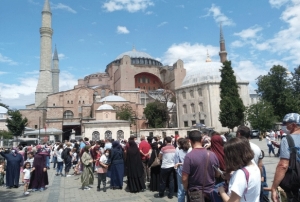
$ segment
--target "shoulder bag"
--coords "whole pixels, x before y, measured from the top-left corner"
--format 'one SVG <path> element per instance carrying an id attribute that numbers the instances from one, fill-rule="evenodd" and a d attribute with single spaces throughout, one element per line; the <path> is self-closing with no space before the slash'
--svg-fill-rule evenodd
<path id="1" fill-rule="evenodd" d="M 155 167 L 161 165 L 161 162 L 157 155 L 156 150 L 154 151 L 155 153 L 155 158 L 153 162 L 150 167 L 151 169 L 151 167 Z"/>
<path id="2" fill-rule="evenodd" d="M 210 154 L 207 150 L 207 158 L 206 163 L 204 176 L 202 185 L 202 189 L 200 190 L 197 188 L 192 188 L 188 189 L 188 193 L 189 199 L 190 202 L 205 202 L 205 195 L 204 190 L 203 192 L 205 186 L 206 180 L 208 174 L 207 173 L 208 162 L 210 155 Z"/>

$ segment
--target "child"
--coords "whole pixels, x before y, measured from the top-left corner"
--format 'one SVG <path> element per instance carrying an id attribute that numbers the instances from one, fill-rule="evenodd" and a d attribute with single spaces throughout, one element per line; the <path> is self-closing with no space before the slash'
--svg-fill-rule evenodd
<path id="1" fill-rule="evenodd" d="M 106 175 L 108 166 L 107 163 L 110 152 L 109 148 L 108 150 L 107 148 L 100 158 L 99 163 L 99 165 L 97 167 L 98 178 L 98 182 L 97 191 L 100 191 L 100 186 L 102 180 L 103 186 L 103 191 L 106 192 Z M 99 152 L 100 154 L 100 151 Z"/>
<path id="2" fill-rule="evenodd" d="M 32 168 L 34 159 L 33 156 L 33 152 L 27 152 L 27 157 L 28 157 L 26 161 L 23 163 L 29 162 L 30 164 L 30 168 Z"/>
<path id="3" fill-rule="evenodd" d="M 31 169 L 31 165 L 30 162 L 26 162 L 24 165 L 23 172 L 23 180 L 22 180 L 24 183 L 24 195 L 29 195 L 28 188 L 29 185 L 31 172 L 35 171 L 34 170 L 34 168 Z"/>
<path id="4" fill-rule="evenodd" d="M 0 164 L 0 186 L 4 186 L 4 182 L 5 170 L 5 161 L 1 161 Z"/>

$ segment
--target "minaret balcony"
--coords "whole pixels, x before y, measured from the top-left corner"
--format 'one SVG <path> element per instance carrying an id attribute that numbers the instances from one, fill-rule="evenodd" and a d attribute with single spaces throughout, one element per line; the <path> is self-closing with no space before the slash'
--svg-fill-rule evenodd
<path id="1" fill-rule="evenodd" d="M 48 34 L 52 35 L 53 34 L 53 30 L 51 28 L 47 27 L 41 27 L 40 30 L 40 34 Z"/>

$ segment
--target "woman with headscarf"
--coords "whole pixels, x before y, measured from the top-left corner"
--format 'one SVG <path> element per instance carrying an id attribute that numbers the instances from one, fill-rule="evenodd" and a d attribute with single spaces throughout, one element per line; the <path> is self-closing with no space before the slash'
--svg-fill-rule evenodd
<path id="1" fill-rule="evenodd" d="M 160 170 L 161 166 L 150 167 L 154 161 L 156 157 L 157 156 L 159 155 L 159 151 L 158 142 L 155 142 L 151 144 L 152 152 L 150 158 L 148 162 L 148 166 L 150 169 L 150 186 L 149 184 L 150 191 L 157 191 L 159 190 L 160 182 Z"/>
<path id="2" fill-rule="evenodd" d="M 82 155 L 81 160 L 83 167 L 83 171 L 81 176 L 82 190 L 90 190 L 89 184 L 90 185 L 92 185 L 94 181 L 93 166 L 93 160 L 89 152 L 90 147 L 91 146 L 87 145 L 83 148 L 83 152 L 84 151 Z"/>
<path id="3" fill-rule="evenodd" d="M 19 187 L 20 169 L 23 165 L 23 159 L 22 155 L 18 153 L 18 149 L 17 148 L 13 148 L 10 152 L 8 151 L 0 151 L 0 155 L 1 155 L 5 158 L 7 162 L 6 173 L 6 185 L 8 189 L 13 188 L 11 187 L 17 188 Z"/>
<path id="4" fill-rule="evenodd" d="M 223 147 L 224 143 L 222 138 L 219 133 L 215 132 L 211 138 L 211 144 L 210 151 L 214 152 L 219 161 L 219 167 L 221 171 L 225 171 L 226 169 L 224 157 L 224 149 Z M 221 175 L 220 177 L 216 178 L 216 184 L 224 181 L 224 180 Z"/>
<path id="5" fill-rule="evenodd" d="M 47 151 L 43 149 L 41 145 L 39 145 L 36 147 L 37 151 L 35 155 L 32 167 L 34 170 L 31 175 L 30 181 L 29 188 L 35 191 L 40 190 L 38 191 L 43 191 L 45 190 L 45 186 L 49 184 L 48 179 L 47 167 L 46 162 L 46 157 L 48 154 L 48 152 Z"/>
<path id="6" fill-rule="evenodd" d="M 114 141 L 112 144 L 111 155 L 109 161 L 110 164 L 109 169 L 111 173 L 111 181 L 110 185 L 111 189 L 122 189 L 123 185 L 124 169 L 124 155 L 123 150 L 121 146 L 118 141 Z"/>
<path id="7" fill-rule="evenodd" d="M 129 142 L 129 146 L 127 152 L 126 164 L 127 168 L 127 183 L 129 191 L 134 193 L 142 191 L 146 188 L 145 186 L 144 177 L 144 173 L 142 161 L 140 156 L 140 152 L 134 140 L 130 140 Z"/>

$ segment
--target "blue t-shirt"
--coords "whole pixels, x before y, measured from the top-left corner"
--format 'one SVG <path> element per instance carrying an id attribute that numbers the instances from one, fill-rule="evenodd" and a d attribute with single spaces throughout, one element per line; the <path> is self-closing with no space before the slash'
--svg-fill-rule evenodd
<path id="1" fill-rule="evenodd" d="M 286 138 L 283 138 L 280 145 L 280 158 L 290 159 L 290 152 L 288 142 Z M 292 134 L 291 137 L 292 137 L 294 141 L 295 147 L 300 147 L 300 134 Z"/>

